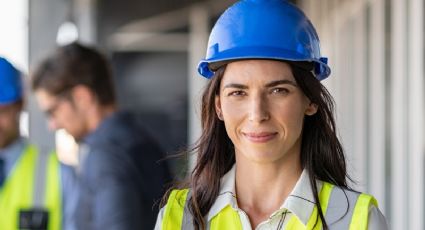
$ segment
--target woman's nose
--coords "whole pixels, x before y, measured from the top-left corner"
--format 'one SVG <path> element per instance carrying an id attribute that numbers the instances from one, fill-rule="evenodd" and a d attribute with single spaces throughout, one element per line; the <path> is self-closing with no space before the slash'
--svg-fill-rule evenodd
<path id="1" fill-rule="evenodd" d="M 267 99 L 262 96 L 259 95 L 252 98 L 250 105 L 249 112 L 249 121 L 253 122 L 260 123 L 269 119 L 270 119 L 270 115 L 269 112 Z"/>

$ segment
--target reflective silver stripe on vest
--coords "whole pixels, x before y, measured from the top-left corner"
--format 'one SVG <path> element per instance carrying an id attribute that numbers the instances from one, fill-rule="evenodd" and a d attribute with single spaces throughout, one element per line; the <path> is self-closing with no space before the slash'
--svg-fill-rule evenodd
<path id="1" fill-rule="evenodd" d="M 328 203 L 328 207 L 326 213 L 325 218 L 330 230 L 334 230 L 349 229 L 355 205 L 360 193 L 344 189 L 344 190 L 336 186 L 334 186 Z"/>
<path id="2" fill-rule="evenodd" d="M 37 160 L 35 170 L 34 186 L 33 203 L 33 207 L 36 208 L 41 208 L 45 207 L 45 198 L 46 184 L 47 166 L 49 154 L 47 154 L 47 151 L 43 151 L 40 149 L 37 154 Z"/>
<path id="3" fill-rule="evenodd" d="M 191 196 L 191 190 L 189 190 L 189 191 L 186 198 L 184 210 L 183 214 L 182 227 L 181 229 L 190 230 L 194 229 L 193 224 L 193 217 L 188 209 L 188 205 L 187 205 L 189 200 Z"/>

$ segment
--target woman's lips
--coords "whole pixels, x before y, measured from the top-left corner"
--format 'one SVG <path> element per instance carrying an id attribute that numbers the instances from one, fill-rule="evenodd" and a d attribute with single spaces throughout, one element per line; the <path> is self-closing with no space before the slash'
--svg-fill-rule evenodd
<path id="1" fill-rule="evenodd" d="M 250 141 L 256 143 L 264 143 L 269 141 L 276 137 L 277 133 L 278 132 L 243 132 L 243 135 Z"/>

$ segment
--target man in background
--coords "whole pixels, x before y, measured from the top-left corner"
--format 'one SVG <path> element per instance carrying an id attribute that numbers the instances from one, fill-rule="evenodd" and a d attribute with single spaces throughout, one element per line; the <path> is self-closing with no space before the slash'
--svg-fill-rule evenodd
<path id="1" fill-rule="evenodd" d="M 74 214 L 77 229 L 153 229 L 157 210 L 153 209 L 155 203 L 163 194 L 165 184 L 171 182 L 168 168 L 163 164 L 158 164 L 159 159 L 164 158 L 164 154 L 157 145 L 137 124 L 136 118 L 129 113 L 117 110 L 113 80 L 109 64 L 104 56 L 94 49 L 74 43 L 59 48 L 50 56 L 41 62 L 38 68 L 32 73 L 32 87 L 35 92 L 38 103 L 47 116 L 49 127 L 53 129 L 65 129 L 80 145 L 78 176 L 79 180 L 79 194 L 77 207 Z"/>
<path id="2" fill-rule="evenodd" d="M 60 164 L 54 152 L 44 152 L 35 146 L 28 143 L 28 140 L 20 135 L 20 115 L 24 105 L 22 77 L 21 73 L 8 61 L 0 56 L 0 214 L 0 229 L 16 230 L 21 229 L 49 229 L 54 230 L 59 229 L 66 224 L 66 219 L 62 218 L 62 214 L 71 205 L 62 194 L 66 190 L 72 190 L 72 183 L 73 177 L 71 168 L 65 166 Z"/>

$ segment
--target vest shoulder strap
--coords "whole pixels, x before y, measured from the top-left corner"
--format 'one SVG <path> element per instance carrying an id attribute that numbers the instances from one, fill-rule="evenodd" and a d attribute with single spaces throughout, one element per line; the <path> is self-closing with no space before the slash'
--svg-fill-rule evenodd
<path id="1" fill-rule="evenodd" d="M 360 194 L 355 205 L 351 222 L 350 226 L 350 230 L 358 230 L 356 229 L 366 230 L 368 227 L 368 221 L 369 209 L 371 205 L 378 207 L 378 205 L 376 199 L 372 196 L 367 194 L 361 193 L 363 194 Z"/>
<path id="2" fill-rule="evenodd" d="M 325 215 L 326 221 L 330 229 L 348 229 L 350 224 L 353 213 L 354 207 L 360 193 L 353 191 L 348 190 L 337 186 L 335 186 L 330 198 L 328 206 L 328 213 Z"/>
<path id="3" fill-rule="evenodd" d="M 376 199 L 369 195 L 346 189 L 334 186 L 328 206 L 328 211 L 325 217 L 328 225 L 331 230 L 343 229 L 360 230 L 366 230 L 368 226 L 368 219 L 369 209 L 371 205 L 377 205 Z"/>
<path id="4" fill-rule="evenodd" d="M 164 215 L 162 223 L 162 230 L 181 229 L 186 229 L 191 228 L 192 224 L 192 220 L 191 216 L 186 207 L 187 200 L 190 195 L 189 189 L 184 189 L 182 190 L 173 190 L 170 194 L 165 208 Z M 230 229 L 235 230 L 242 230 L 242 225 L 240 221 L 239 214 L 232 207 L 228 205 L 213 218 L 212 218 L 209 229 L 212 230 Z"/>
<path id="5" fill-rule="evenodd" d="M 182 224 L 184 213 L 187 195 L 188 195 L 189 189 L 185 189 L 181 190 L 174 190 L 171 192 L 167 202 L 162 223 L 162 230 L 182 229 Z"/>

